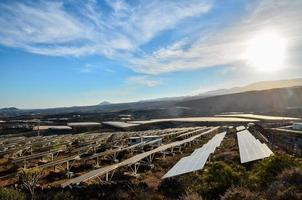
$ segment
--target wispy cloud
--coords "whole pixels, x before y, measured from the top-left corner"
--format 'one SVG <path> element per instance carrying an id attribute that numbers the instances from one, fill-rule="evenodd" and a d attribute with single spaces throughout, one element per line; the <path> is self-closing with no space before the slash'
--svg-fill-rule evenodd
<path id="1" fill-rule="evenodd" d="M 291 63 L 300 62 L 302 19 L 302 1 L 294 0 L 289 2 L 280 0 L 274 1 L 254 1 L 245 7 L 244 14 L 240 15 L 226 28 L 215 28 L 209 27 L 205 30 L 198 27 L 209 18 L 193 22 L 194 17 L 199 17 L 210 12 L 218 3 L 212 0 L 146 1 L 138 1 L 135 5 L 122 0 L 107 0 L 100 5 L 98 1 L 91 0 L 86 2 L 43 1 L 35 2 L 30 1 L 22 2 L 0 3 L 0 44 L 12 47 L 24 49 L 26 51 L 39 54 L 59 56 L 74 56 L 99 55 L 116 60 L 139 73 L 146 74 L 158 74 L 170 72 L 223 65 L 236 65 L 245 66 L 244 54 L 246 47 L 246 42 L 253 34 L 264 29 L 271 29 L 278 30 L 289 39 L 290 50 L 294 51 L 291 55 Z M 160 44 L 151 50 L 146 50 L 142 47 L 153 41 L 165 31 L 171 31 L 175 35 L 183 30 L 182 21 L 187 23 L 185 34 L 193 34 L 197 37 L 188 41 L 188 35 L 181 35 L 164 45 Z M 153 84 L 149 82 L 148 86 Z"/>
<path id="2" fill-rule="evenodd" d="M 111 58 L 120 58 L 122 54 L 124 58 L 128 55 L 139 51 L 139 46 L 149 41 L 157 34 L 161 31 L 172 28 L 178 22 L 188 17 L 199 15 L 207 11 L 210 7 L 208 3 L 202 2 L 195 0 L 190 2 L 186 1 L 169 1 L 165 2 L 159 1 L 144 1 L 140 2 L 135 6 L 131 6 L 122 0 L 106 1 L 112 11 L 100 6 L 97 2 L 92 0 L 85 3 L 74 3 L 70 5 L 65 2 L 55 1 L 43 1 L 36 3 L 28 1 L 26 3 L 20 2 L 13 2 L 8 4 L 0 3 L 0 22 L 1 26 L 0 35 L 0 43 L 8 46 L 21 48 L 27 51 L 40 54 L 60 56 L 77 56 L 99 54 Z"/>
<path id="3" fill-rule="evenodd" d="M 155 79 L 154 77 L 152 78 L 151 76 L 145 75 L 136 75 L 138 76 L 133 76 L 129 77 L 126 81 L 127 84 L 135 86 L 140 86 L 155 87 L 161 84 L 162 84 L 162 80 L 160 79 Z"/>
<path id="4" fill-rule="evenodd" d="M 82 41 L 89 39 L 89 30 L 83 29 L 84 25 L 78 21 L 74 20 L 72 16 L 62 10 L 62 3 L 48 3 L 44 2 L 37 5 L 33 4 L 13 3 L 9 5 L 1 4 L 0 8 L 1 12 L 0 22 L 1 26 L 0 33 L 1 37 L 0 42 L 5 45 L 10 46 L 23 48 L 28 51 L 42 49 L 39 45 L 44 45 L 50 47 L 50 49 L 59 48 L 54 46 L 62 45 L 65 48 L 71 48 L 63 45 L 67 43 Z M 44 54 L 47 48 L 44 48 Z"/>
<path id="5" fill-rule="evenodd" d="M 108 68 L 110 67 L 105 67 L 100 64 L 94 64 L 86 63 L 83 67 L 79 68 L 77 68 L 75 69 L 82 73 L 91 73 L 96 71 L 100 71 L 100 70 L 107 73 L 115 73 L 114 69 Z"/>
<path id="6" fill-rule="evenodd" d="M 247 42 L 252 36 L 267 30 L 271 30 L 279 32 L 290 41 L 289 51 L 294 50 L 290 53 L 293 57 L 297 52 L 297 47 L 301 46 L 302 41 L 301 36 L 302 26 L 301 22 L 302 18 L 302 12 L 300 12 L 302 5 L 302 1 L 293 1 L 289 2 L 281 1 L 263 1 L 258 4 L 248 7 L 246 11 L 247 14 L 238 19 L 229 27 L 218 31 L 214 30 L 209 32 L 208 36 L 205 40 L 202 35 L 199 40 L 191 41 L 187 43 L 177 42 L 168 46 L 160 48 L 150 54 L 140 58 L 136 58 L 132 60 L 132 66 L 134 70 L 141 73 L 154 74 L 199 68 L 212 67 L 222 65 L 228 65 L 246 67 L 245 58 L 245 54 L 247 47 Z M 287 63 L 289 65 L 294 63 Z"/>
<path id="7" fill-rule="evenodd" d="M 130 9 L 129 8 L 129 6 L 122 0 L 106 0 L 106 3 L 115 11 L 113 12 L 118 12 L 122 11 Z"/>
<path id="8" fill-rule="evenodd" d="M 84 73 L 88 73 L 92 72 L 92 71 L 94 67 L 95 66 L 93 66 L 90 64 L 85 64 L 83 68 L 79 69 L 81 73 L 82 72 Z"/>

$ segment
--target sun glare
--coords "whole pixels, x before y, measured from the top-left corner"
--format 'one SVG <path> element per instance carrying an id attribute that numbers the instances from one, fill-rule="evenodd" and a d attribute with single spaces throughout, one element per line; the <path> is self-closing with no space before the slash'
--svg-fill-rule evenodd
<path id="1" fill-rule="evenodd" d="M 246 54 L 246 58 L 249 65 L 255 68 L 256 70 L 270 72 L 279 70 L 283 68 L 286 55 L 286 39 L 274 32 L 266 32 L 257 35 L 248 41 Z"/>

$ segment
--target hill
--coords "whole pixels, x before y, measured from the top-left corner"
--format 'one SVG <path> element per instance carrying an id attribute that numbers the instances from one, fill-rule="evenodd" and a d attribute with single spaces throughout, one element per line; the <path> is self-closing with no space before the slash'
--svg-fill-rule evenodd
<path id="1" fill-rule="evenodd" d="M 219 114 L 225 112 L 251 112 L 274 113 L 289 113 L 300 114 L 302 110 L 302 79 L 293 79 L 291 80 L 271 81 L 259 82 L 242 87 L 238 87 L 229 89 L 225 89 L 204 93 L 200 95 L 187 97 L 178 97 L 155 99 L 151 100 L 116 104 L 105 101 L 97 105 L 87 106 L 81 106 L 41 109 L 32 109 L 28 110 L 12 108 L 8 108 L 0 109 L 0 117 L 8 117 L 22 115 L 30 115 L 34 114 L 45 115 L 53 115 L 75 113 L 95 113 L 118 112 L 127 112 L 132 114 L 139 113 L 135 116 L 142 117 L 150 117 L 154 118 L 165 117 L 196 116 L 207 116 L 215 114 Z"/>
<path id="2" fill-rule="evenodd" d="M 103 101 L 97 105 L 107 105 L 112 104 L 110 102 L 106 101 Z"/>
<path id="3" fill-rule="evenodd" d="M 232 94 L 209 97 L 205 98 L 201 98 L 193 100 L 189 100 L 176 103 L 175 105 L 189 108 L 192 112 L 196 113 L 200 113 L 215 114 L 226 112 L 252 112 L 271 113 L 275 113 L 286 112 L 292 109 L 302 109 L 302 87 L 292 87 L 288 88 L 282 88 L 265 90 L 257 91 L 252 91 Z"/>
<path id="4" fill-rule="evenodd" d="M 239 87 L 235 87 L 227 89 L 222 89 L 210 91 L 198 95 L 196 96 L 204 97 L 215 96 L 227 94 L 239 93 L 244 92 L 250 91 L 269 90 L 267 89 L 285 88 L 298 86 L 302 86 L 302 78 L 299 78 L 297 79 L 278 80 L 272 81 L 265 81 L 253 83 L 245 86 Z"/>

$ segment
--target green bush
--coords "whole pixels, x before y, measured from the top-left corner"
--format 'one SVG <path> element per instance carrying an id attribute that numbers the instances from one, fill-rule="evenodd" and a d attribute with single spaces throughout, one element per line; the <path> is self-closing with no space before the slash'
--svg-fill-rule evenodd
<path id="1" fill-rule="evenodd" d="M 163 200 L 164 198 L 161 194 L 155 193 L 151 191 L 138 191 L 133 197 L 133 199 L 138 200 Z"/>
<path id="2" fill-rule="evenodd" d="M 245 179 L 246 175 L 245 169 L 242 166 L 233 164 L 228 164 L 224 162 L 220 161 L 216 162 L 214 162 L 208 165 L 200 176 L 197 178 L 198 180 L 192 187 L 193 191 L 195 191 L 202 195 L 202 197 L 203 197 L 207 199 L 216 199 L 221 195 L 223 195 L 228 188 L 232 186 L 236 186 L 242 184 L 244 179 Z"/>
<path id="3" fill-rule="evenodd" d="M 275 181 L 271 184 L 266 192 L 266 195 L 268 199 L 275 200 L 297 200 L 302 199 L 302 169 L 300 168 L 296 168 L 292 169 L 286 169 L 278 176 L 276 181 Z"/>
<path id="4" fill-rule="evenodd" d="M 263 200 L 265 199 L 261 197 L 259 193 L 255 192 L 251 192 L 249 189 L 241 187 L 231 187 L 233 188 L 229 188 L 226 192 L 221 198 L 221 200 Z"/>
<path id="5" fill-rule="evenodd" d="M 197 193 L 188 193 L 188 192 L 179 199 L 181 200 L 203 200 L 203 198 Z"/>
<path id="6" fill-rule="evenodd" d="M 25 194 L 17 190 L 15 190 L 13 189 L 0 187 L 0 200 L 25 200 Z"/>
<path id="7" fill-rule="evenodd" d="M 185 185 L 179 179 L 175 178 L 167 178 L 162 181 L 159 186 L 159 192 L 160 192 L 164 195 L 170 198 L 175 199 L 179 198 L 179 197 L 185 193 Z"/>
<path id="8" fill-rule="evenodd" d="M 275 181 L 278 175 L 285 169 L 289 169 L 297 166 L 300 164 L 294 158 L 286 154 L 279 154 L 281 155 L 276 154 L 276 155 L 270 157 L 262 160 L 256 164 L 250 174 L 250 175 L 249 179 L 251 184 L 255 184 L 259 187 L 265 189 L 267 185 L 268 186 L 274 181 Z"/>
<path id="9" fill-rule="evenodd" d="M 278 191 L 276 196 L 275 200 L 300 200 L 302 199 L 302 195 L 301 190 L 299 192 L 298 189 L 295 187 L 290 187 L 282 191 Z"/>
<path id="10" fill-rule="evenodd" d="M 283 183 L 286 187 L 291 186 L 297 186 L 301 188 L 302 190 L 302 169 L 301 167 L 299 168 L 287 169 L 282 172 L 277 178 L 277 180 Z"/>
<path id="11" fill-rule="evenodd" d="M 54 196 L 53 200 L 73 200 L 74 198 L 71 193 L 72 192 L 66 191 L 67 192 L 62 191 L 58 191 L 60 192 L 57 192 Z"/>

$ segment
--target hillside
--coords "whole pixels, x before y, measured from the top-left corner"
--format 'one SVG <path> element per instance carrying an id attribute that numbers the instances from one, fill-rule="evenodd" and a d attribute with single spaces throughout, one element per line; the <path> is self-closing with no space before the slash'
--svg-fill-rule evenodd
<path id="1" fill-rule="evenodd" d="M 298 108 L 302 108 L 302 87 L 293 87 L 289 88 L 282 88 L 266 90 L 258 91 L 252 91 L 240 93 L 224 95 L 210 97 L 206 98 L 202 98 L 193 100 L 183 101 L 175 104 L 178 106 L 186 107 L 191 109 L 195 113 L 200 113 L 215 114 L 225 112 L 261 112 L 265 113 L 278 112 L 285 112 L 288 110 Z"/>
<path id="2" fill-rule="evenodd" d="M 302 86 L 302 78 L 297 78 L 299 79 L 278 80 L 272 81 L 263 81 L 250 84 L 245 86 L 239 87 L 235 87 L 227 89 L 222 89 L 210 91 L 209 91 L 196 96 L 205 97 L 216 96 L 220 95 L 238 93 L 250 91 L 256 91 L 272 89 L 281 88 L 285 88 L 298 86 Z"/>
<path id="3" fill-rule="evenodd" d="M 302 86 L 297 87 L 281 88 L 257 91 L 259 90 L 245 92 L 207 97 L 197 96 L 193 99 L 172 100 L 156 101 L 147 101 L 113 104 L 109 104 L 89 106 L 81 106 L 30 110 L 12 109 L 8 109 L 0 110 L 0 116 L 5 117 L 20 115 L 29 115 L 33 114 L 52 115 L 74 113 L 99 113 L 122 112 L 127 112 L 133 114 L 139 118 L 144 117 L 142 118 L 150 117 L 155 118 L 170 117 L 193 116 L 206 116 L 223 113 L 224 112 L 250 112 L 273 113 L 279 113 L 301 115 L 302 107 Z"/>

